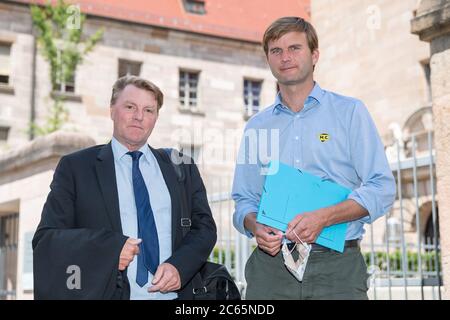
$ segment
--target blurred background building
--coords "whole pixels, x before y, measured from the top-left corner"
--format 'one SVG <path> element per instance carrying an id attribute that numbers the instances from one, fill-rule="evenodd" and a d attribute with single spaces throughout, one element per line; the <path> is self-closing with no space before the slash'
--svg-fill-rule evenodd
<path id="1" fill-rule="evenodd" d="M 272 102 L 276 93 L 276 83 L 266 65 L 260 42 L 265 27 L 279 16 L 290 15 L 309 16 L 309 1 L 280 1 L 275 7 L 273 1 L 236 1 L 169 0 L 161 1 L 74 1 L 88 17 L 85 26 L 85 35 L 93 34 L 99 27 L 105 28 L 102 40 L 77 68 L 73 79 L 53 89 L 48 74 L 48 64 L 40 53 L 35 40 L 29 5 L 46 1 L 0 1 L 0 147 L 4 153 L 0 157 L 0 209 L 3 241 L 4 262 L 8 266 L 0 272 L 0 289 L 17 292 L 17 298 L 29 297 L 32 289 L 30 240 L 40 218 L 40 212 L 47 195 L 54 167 L 62 153 L 92 144 L 107 143 L 112 136 L 112 123 L 109 116 L 109 103 L 112 85 L 118 77 L 128 74 L 144 77 L 158 85 L 165 94 L 165 101 L 156 127 L 149 141 L 155 147 L 176 147 L 193 156 L 199 163 L 207 188 L 217 194 L 229 191 L 236 153 L 243 127 L 249 117 Z M 75 134 L 51 138 L 37 146 L 46 150 L 40 153 L 26 148 L 34 137 L 29 132 L 30 122 L 42 123 L 47 114 L 53 96 L 64 96 L 69 119 L 62 127 L 63 132 L 84 134 L 93 139 L 78 138 Z M 217 212 L 228 226 L 229 217 Z M 65 151 L 55 151 L 54 145 L 61 146 Z M 25 150 L 18 156 L 14 150 Z M 208 161 L 209 157 L 216 157 L 217 161 Z"/>
<path id="2" fill-rule="evenodd" d="M 231 222 L 234 204 L 229 200 L 235 157 L 245 122 L 254 114 L 272 103 L 276 93 L 276 82 L 270 72 L 260 43 L 265 29 L 277 17 L 294 15 L 308 18 L 317 29 L 321 54 L 314 77 L 322 88 L 358 98 L 365 102 L 385 143 L 387 155 L 399 186 L 397 200 L 392 211 L 367 229 L 363 247 L 373 274 L 371 298 L 439 298 L 440 294 L 438 212 L 434 158 L 432 98 L 429 45 L 411 33 L 411 23 L 421 2 L 415 0 L 279 0 L 199 0 L 131 1 L 86 0 L 74 1 L 87 16 L 84 33 L 91 35 L 100 27 L 105 28 L 102 39 L 76 70 L 74 77 L 53 88 L 48 75 L 48 64 L 41 55 L 35 39 L 29 5 L 45 1 L 3 0 L 0 4 L 0 298 L 32 298 L 32 261 L 31 240 L 47 195 L 55 166 L 62 155 L 93 144 L 108 143 L 112 133 L 112 123 L 109 117 L 109 102 L 112 85 L 118 77 L 129 74 L 142 76 L 156 83 L 165 94 L 165 102 L 155 129 L 148 142 L 156 147 L 176 147 L 193 156 L 199 165 L 218 226 L 219 238 L 213 258 L 228 266 L 241 288 L 246 288 L 242 269 L 254 243 L 236 234 Z M 43 123 L 53 98 L 65 97 L 68 119 L 59 132 L 40 137 L 29 130 L 31 122 Z"/>

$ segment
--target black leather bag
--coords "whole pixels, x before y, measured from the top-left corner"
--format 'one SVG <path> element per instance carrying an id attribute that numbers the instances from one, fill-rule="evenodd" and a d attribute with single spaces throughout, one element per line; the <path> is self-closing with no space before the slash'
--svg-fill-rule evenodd
<path id="1" fill-rule="evenodd" d="M 193 300 L 241 300 L 241 296 L 239 290 L 230 274 L 224 265 L 219 264 L 212 262 L 206 262 L 192 280 L 193 288 Z M 167 159 L 172 163 L 182 190 L 184 190 L 184 194 L 181 198 L 184 203 L 182 207 L 187 208 L 186 189 L 184 185 L 186 172 L 181 164 L 174 163 L 171 158 L 172 153 L 176 153 L 172 156 L 182 157 L 177 159 L 179 160 L 184 156 L 173 149 L 158 149 L 159 154 Z M 187 212 L 188 210 L 182 210 L 182 218 L 188 220 L 190 223 L 190 212 Z M 183 230 L 183 237 L 190 230 L 186 226 Z M 176 162 L 180 163 L 181 161 Z"/>
<path id="2" fill-rule="evenodd" d="M 241 300 L 241 295 L 236 285 L 228 271 L 224 265 L 211 262 L 206 262 L 199 272 L 193 280 L 194 290 L 193 288 L 194 300 Z"/>

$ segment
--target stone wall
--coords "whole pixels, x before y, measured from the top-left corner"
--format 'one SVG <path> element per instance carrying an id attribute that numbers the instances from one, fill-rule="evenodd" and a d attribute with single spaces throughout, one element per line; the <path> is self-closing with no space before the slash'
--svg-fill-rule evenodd
<path id="1" fill-rule="evenodd" d="M 410 33 L 410 20 L 417 5 L 417 0 L 392 1 L 388 0 L 351 0 L 347 1 L 331 0 L 313 0 L 312 5 L 311 19 L 318 32 L 319 40 L 320 57 L 315 74 L 315 78 L 323 88 L 343 94 L 357 97 L 366 104 L 386 145 L 392 143 L 392 136 L 389 127 L 394 121 L 402 128 L 409 117 L 415 112 L 429 103 L 426 80 L 421 62 L 428 60 L 429 46 Z"/>
<path id="2" fill-rule="evenodd" d="M 97 143 L 105 143 L 110 139 L 112 132 L 112 123 L 109 116 L 109 103 L 112 85 L 117 78 L 119 59 L 142 61 L 141 76 L 155 82 L 165 94 L 165 100 L 157 125 L 149 141 L 154 146 L 178 147 L 189 142 L 189 136 L 204 150 L 213 147 L 226 156 L 235 154 L 245 122 L 244 118 L 243 83 L 245 78 L 263 80 L 261 108 L 272 104 L 276 91 L 275 81 L 266 65 L 264 54 L 259 44 L 230 39 L 226 39 L 101 18 L 89 17 L 85 27 L 86 33 L 91 34 L 101 27 L 105 28 L 104 38 L 77 69 L 75 81 L 75 99 L 69 99 L 64 103 L 69 112 L 69 122 L 62 128 L 67 131 L 84 133 L 94 138 Z M 2 149 L 13 148 L 28 141 L 27 130 L 30 116 L 32 51 L 31 22 L 27 7 L 14 4 L 0 4 L 0 40 L 12 42 L 12 83 L 14 94 L 0 93 L 0 123 L 11 127 L 7 145 Z M 178 98 L 179 69 L 199 71 L 199 114 L 180 112 Z M 51 86 L 48 76 L 48 65 L 38 53 L 36 71 L 36 112 L 38 123 L 42 124 L 47 114 L 51 101 L 49 94 Z M 234 166 L 234 155 L 228 160 L 200 166 L 207 180 L 215 180 L 217 176 L 231 178 Z M 25 21 L 18 26 L 16 21 Z"/>

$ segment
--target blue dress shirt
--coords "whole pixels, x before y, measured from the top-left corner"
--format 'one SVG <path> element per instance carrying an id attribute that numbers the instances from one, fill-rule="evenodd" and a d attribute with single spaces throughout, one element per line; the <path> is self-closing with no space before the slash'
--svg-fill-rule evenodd
<path id="1" fill-rule="evenodd" d="M 364 223 L 371 223 L 390 210 L 395 199 L 396 190 L 395 181 L 386 158 L 383 144 L 367 109 L 360 100 L 336 94 L 322 89 L 316 82 L 301 112 L 294 112 L 282 103 L 280 94 L 278 94 L 274 104 L 253 116 L 246 125 L 238 156 L 233 183 L 232 197 L 235 202 L 235 211 L 233 217 L 233 222 L 238 231 L 251 237 L 250 232 L 244 228 L 244 218 L 248 213 L 257 212 L 266 171 L 265 167 L 270 160 L 277 160 L 339 184 L 353 190 L 347 199 L 352 199 L 369 211 L 369 216 L 349 222 L 346 239 L 362 239 L 364 232 Z"/>
<path id="2" fill-rule="evenodd" d="M 139 165 L 148 191 L 158 233 L 158 237 L 160 250 L 160 263 L 162 263 L 172 255 L 171 198 L 157 161 L 147 144 L 139 149 L 143 154 L 140 159 Z M 132 175 L 132 158 L 126 154 L 129 150 L 113 137 L 111 142 L 114 159 L 121 220 L 123 234 L 128 237 L 137 238 L 138 233 L 137 212 L 134 197 Z M 147 290 L 151 285 L 154 276 L 149 272 L 148 277 L 148 283 L 141 288 L 136 284 L 137 262 L 136 256 L 127 268 L 127 275 L 130 285 L 130 300 L 137 300 L 151 299 L 158 300 L 169 300 L 177 298 L 177 293 L 173 292 L 163 294 L 159 292 L 153 293 L 149 293 Z"/>

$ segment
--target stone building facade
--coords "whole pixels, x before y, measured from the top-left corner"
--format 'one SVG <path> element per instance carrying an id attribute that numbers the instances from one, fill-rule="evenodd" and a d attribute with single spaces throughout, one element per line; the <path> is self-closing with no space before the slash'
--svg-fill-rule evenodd
<path id="1" fill-rule="evenodd" d="M 246 119 L 259 108 L 246 107 L 245 98 L 253 99 L 249 92 L 259 92 L 259 107 L 265 107 L 272 103 L 276 92 L 276 83 L 269 70 L 259 43 L 261 33 L 253 37 L 228 36 L 184 30 L 92 15 L 87 19 L 86 30 L 89 35 L 100 27 L 107 27 L 103 39 L 78 68 L 74 81 L 74 92 L 64 92 L 69 119 L 62 133 L 41 138 L 29 144 L 28 128 L 33 102 L 37 121 L 42 123 L 51 101 L 47 64 L 39 54 L 33 55 L 35 45 L 27 1 L 0 1 L 0 63 L 3 56 L 8 56 L 9 83 L 0 84 L 0 182 L 0 218 L 19 213 L 16 249 L 15 283 L 5 286 L 16 290 L 17 298 L 31 298 L 29 248 L 30 232 L 34 231 L 58 157 L 73 150 L 94 144 L 107 142 L 111 138 L 112 125 L 109 115 L 110 88 L 121 71 L 135 72 L 155 82 L 165 94 L 165 101 L 156 128 L 149 141 L 155 147 L 182 147 L 196 156 L 208 190 L 219 195 L 230 191 L 235 155 Z M 431 217 L 431 202 L 430 179 L 426 159 L 428 155 L 427 132 L 433 130 L 432 99 L 445 105 L 445 92 L 440 85 L 435 89 L 432 82 L 444 84 L 444 71 L 449 69 L 444 56 L 445 39 L 435 44 L 435 66 L 428 45 L 410 32 L 410 22 L 418 8 L 418 0 L 387 1 L 353 0 L 311 0 L 311 21 L 318 31 L 321 55 L 314 76 L 324 89 L 356 97 L 365 102 L 385 143 L 388 156 L 396 175 L 397 141 L 400 147 L 401 174 L 405 228 L 408 242 L 416 242 L 416 215 L 420 217 L 420 233 L 424 236 Z M 232 236 L 229 219 L 233 209 L 231 201 L 223 201 L 212 206 L 220 225 L 219 236 Z M 261 12 L 267 25 L 274 19 L 272 15 L 307 15 L 309 0 L 299 9 L 299 1 L 292 0 L 290 5 L 280 5 L 280 12 Z M 419 160 L 417 170 L 419 199 L 417 211 L 414 190 L 411 135 L 416 135 L 416 150 Z M 381 218 L 374 226 L 374 240 L 384 243 L 388 236 L 385 221 Z M 197 84 L 193 106 L 179 97 L 189 81 Z M 443 128 L 439 143 L 445 160 L 446 132 Z M 387 217 L 399 219 L 399 201 Z M 438 179 L 445 180 L 444 169 Z"/>
<path id="2" fill-rule="evenodd" d="M 432 236 L 429 230 L 432 216 L 430 178 L 428 163 L 430 152 L 428 145 L 428 132 L 433 132 L 433 120 L 431 104 L 432 94 L 430 75 L 429 45 L 410 33 L 410 21 L 414 16 L 419 4 L 417 0 L 394 1 L 382 0 L 378 1 L 362 0 L 347 1 L 327 0 L 312 0 L 311 20 L 318 32 L 321 55 L 316 71 L 316 79 L 322 87 L 342 94 L 357 97 L 365 103 L 375 122 L 386 148 L 386 152 L 394 174 L 397 179 L 397 140 L 399 144 L 401 167 L 401 186 L 404 229 L 407 243 L 417 243 L 417 212 L 419 216 L 419 231 L 423 238 Z M 374 225 L 374 239 L 381 244 L 389 237 L 384 219 L 380 219 Z M 395 225 L 394 231 L 400 222 L 400 204 L 397 200 L 391 213 L 387 215 Z M 416 167 L 418 206 L 417 210 L 414 188 L 414 171 L 413 150 L 416 154 Z M 412 135 L 415 136 L 415 151 L 412 145 Z"/>
<path id="3" fill-rule="evenodd" d="M 321 54 L 315 77 L 323 87 L 347 95 L 354 96 L 365 102 L 386 145 L 393 143 L 393 133 L 399 128 L 404 139 L 418 126 L 414 121 L 414 115 L 431 106 L 431 99 L 429 81 L 429 46 L 410 33 L 410 21 L 417 7 L 417 0 L 394 1 L 382 0 L 377 1 L 365 0 L 357 1 L 317 0 L 312 2 L 312 22 L 318 31 Z M 417 119 L 427 128 L 432 127 L 431 118 Z"/>
<path id="4" fill-rule="evenodd" d="M 119 69 L 127 66 L 140 68 L 139 75 L 156 83 L 165 94 L 165 102 L 160 114 L 159 121 L 150 141 L 154 146 L 185 147 L 193 143 L 201 151 L 206 139 L 225 138 L 225 129 L 241 133 L 246 117 L 246 110 L 243 96 L 245 80 L 261 83 L 259 99 L 260 106 L 271 104 L 276 92 L 276 84 L 266 66 L 263 52 L 257 42 L 219 38 L 144 25 L 125 23 L 121 21 L 92 18 L 86 23 L 86 33 L 91 34 L 101 27 L 106 28 L 102 41 L 77 69 L 74 84 L 74 91 L 65 94 L 69 120 L 63 129 L 67 131 L 83 132 L 92 136 L 97 143 L 106 143 L 111 137 L 112 123 L 109 117 L 109 102 L 112 85 L 118 77 Z M 0 4 L 0 42 L 9 44 L 11 77 L 9 85 L 0 90 L 0 116 L 1 126 L 9 129 L 7 140 L 3 142 L 3 150 L 18 146 L 29 140 L 27 130 L 30 120 L 34 42 L 31 32 L 31 22 L 28 6 Z M 48 65 L 38 53 L 36 64 L 35 110 L 37 123 L 43 123 L 50 103 L 51 85 L 48 76 Z M 181 73 L 196 76 L 196 108 L 185 108 L 180 102 L 180 77 Z M 203 168 L 213 175 L 229 174 L 231 161 L 224 171 L 224 163 Z M 215 145 L 225 149 L 225 142 L 220 141 Z"/>
<path id="5" fill-rule="evenodd" d="M 292 13 L 306 17 L 310 1 L 285 0 L 275 9 L 258 1 L 225 1 L 167 0 L 153 8 L 166 10 L 165 16 L 149 11 L 156 2 L 141 3 L 142 8 L 129 8 L 98 1 L 80 1 L 82 10 L 89 13 L 85 28 L 86 35 L 92 34 L 100 27 L 106 28 L 102 40 L 77 68 L 73 83 L 65 84 L 53 94 L 64 95 L 69 119 L 62 129 L 62 133 L 41 138 L 30 143 L 29 127 L 30 119 L 35 118 L 38 124 L 43 124 L 50 106 L 52 89 L 48 74 L 48 64 L 36 50 L 28 4 L 32 2 L 45 3 L 39 0 L 0 1 L 0 151 L 0 217 L 2 226 L 13 232 L 1 232 L 11 240 L 8 246 L 16 250 L 11 260 L 18 263 L 0 273 L 0 289 L 16 290 L 16 298 L 30 298 L 32 286 L 30 282 L 30 236 L 35 229 L 49 189 L 49 185 L 58 156 L 88 145 L 106 143 L 111 139 L 112 123 L 109 116 L 109 103 L 112 85 L 121 73 L 137 74 L 152 81 L 163 90 L 165 97 L 156 127 L 149 140 L 151 146 L 181 148 L 195 157 L 199 165 L 207 189 L 219 194 L 230 190 L 235 158 L 243 128 L 249 116 L 272 103 L 276 93 L 276 84 L 266 64 L 260 41 L 264 28 L 277 17 Z M 222 224 L 231 226 L 229 208 L 221 207 L 214 210 Z M 206 15 L 192 14 L 183 6 L 187 4 L 206 5 Z M 43 149 L 43 158 L 36 161 L 36 149 Z M 20 149 L 20 164 L 13 163 Z M 46 167 L 38 166 L 35 161 L 46 163 Z M 0 292 L 0 299 L 9 293 Z M 66 149 L 60 146 L 67 142 Z M 229 227 L 225 233 L 231 234 Z M 55 153 L 53 145 L 59 150 Z"/>

